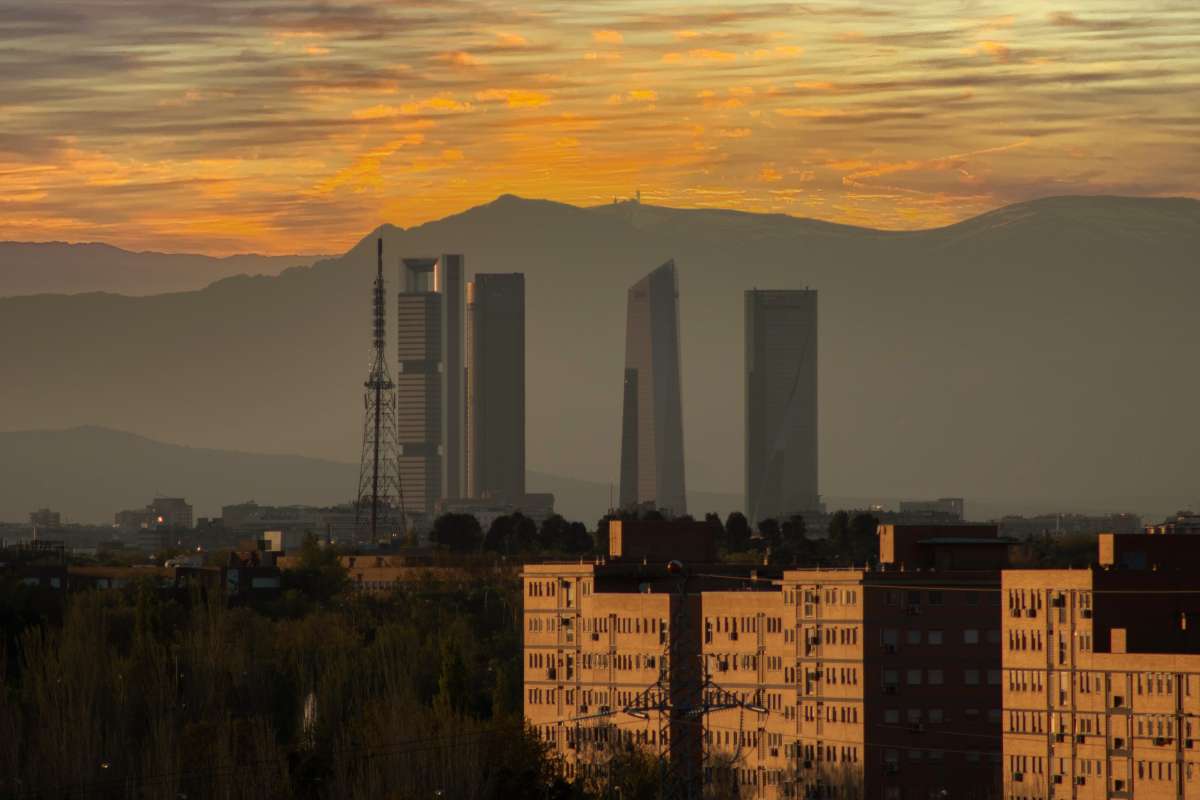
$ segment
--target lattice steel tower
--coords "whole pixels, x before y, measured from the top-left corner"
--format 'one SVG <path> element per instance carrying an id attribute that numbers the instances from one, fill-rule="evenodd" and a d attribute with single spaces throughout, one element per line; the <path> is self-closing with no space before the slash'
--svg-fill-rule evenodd
<path id="1" fill-rule="evenodd" d="M 368 540 L 373 544 L 378 542 L 380 524 L 393 529 L 388 538 L 395 532 L 395 511 L 399 512 L 399 529 L 406 533 L 407 523 L 399 474 L 396 418 L 397 404 L 395 388 L 386 364 L 385 339 L 386 319 L 383 268 L 383 243 L 381 237 L 377 242 L 377 272 L 373 293 L 373 346 L 369 377 L 365 383 L 364 402 L 365 410 L 360 467 L 355 514 L 355 536 L 358 541 Z"/>

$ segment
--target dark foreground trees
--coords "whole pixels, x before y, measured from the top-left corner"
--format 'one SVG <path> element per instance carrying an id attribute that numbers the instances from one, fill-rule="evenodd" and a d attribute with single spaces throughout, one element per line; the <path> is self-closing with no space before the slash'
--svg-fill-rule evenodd
<path id="1" fill-rule="evenodd" d="M 583 797 L 582 790 L 555 783 L 552 762 L 539 741 L 526 733 L 521 716 L 521 600 L 516 580 L 498 578 L 454 584 L 421 582 L 380 600 L 348 594 L 326 571 L 329 565 L 314 557 L 309 577 L 277 602 L 258 608 L 227 608 L 219 598 L 166 599 L 150 585 L 70 596 L 61 624 L 42 622 L 15 629 L 0 644 L 0 798 L 339 798 L 348 797 L 427 798 Z"/>

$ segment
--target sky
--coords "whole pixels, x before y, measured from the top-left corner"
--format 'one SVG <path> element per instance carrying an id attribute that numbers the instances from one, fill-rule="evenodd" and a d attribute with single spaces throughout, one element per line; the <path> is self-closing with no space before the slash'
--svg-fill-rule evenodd
<path id="1" fill-rule="evenodd" d="M 642 201 L 681 207 L 719 206 L 893 229 L 940 226 L 1013 202 L 1053 194 L 1200 195 L 1200 5 L 1193 0 L 1044 2 L 973 0 L 705 3 L 620 0 L 353 0 L 7 0 L 0 10 L 0 239 L 102 241 L 133 249 L 281 253 L 339 252 L 383 221 L 409 227 L 512 193 L 590 206 L 641 193 Z"/>

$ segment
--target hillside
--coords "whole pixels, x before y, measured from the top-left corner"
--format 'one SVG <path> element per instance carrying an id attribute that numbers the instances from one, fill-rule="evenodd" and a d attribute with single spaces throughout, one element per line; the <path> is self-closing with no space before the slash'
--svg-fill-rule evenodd
<path id="1" fill-rule="evenodd" d="M 132 252 L 101 243 L 25 242 L 0 242 L 0 297 L 47 293 L 70 294 L 89 292 L 107 292 L 131 295 L 148 295 L 199 289 L 217 280 L 236 275 L 276 275 L 288 268 L 310 264 L 321 256 L 290 255 L 286 256 L 237 255 L 219 258 L 202 255 L 149 252 Z"/>
<path id="2" fill-rule="evenodd" d="M 522 271 L 527 275 L 529 468 L 607 485 L 616 477 L 626 287 L 669 256 L 679 265 L 687 473 L 690 487 L 740 494 L 742 482 L 742 291 L 752 287 L 814 287 L 821 291 L 821 489 L 826 495 L 1009 497 L 1051 507 L 1135 508 L 1149 495 L 1192 503 L 1200 492 L 1194 469 L 1200 450 L 1193 398 L 1200 389 L 1193 305 L 1200 292 L 1200 203 L 1192 200 L 1103 197 L 1050 198 L 1012 206 L 946 228 L 912 232 L 882 232 L 774 215 L 622 205 L 589 208 L 504 196 L 489 204 L 409 230 L 382 227 L 391 292 L 400 255 L 464 251 L 470 271 Z M 236 450 L 302 454 L 349 463 L 358 458 L 374 233 L 344 255 L 272 277 L 230 277 L 201 290 L 140 298 L 93 294 L 0 299 L 0 426 L 8 429 L 103 425 L 165 440 Z"/>

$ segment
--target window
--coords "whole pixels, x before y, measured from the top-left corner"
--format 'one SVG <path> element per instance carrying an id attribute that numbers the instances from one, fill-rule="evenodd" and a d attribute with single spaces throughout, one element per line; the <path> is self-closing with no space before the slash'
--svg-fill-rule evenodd
<path id="1" fill-rule="evenodd" d="M 906 710 L 906 716 L 907 722 L 911 725 L 915 725 L 920 723 L 922 715 L 921 709 L 913 709 L 911 708 Z"/>
<path id="2" fill-rule="evenodd" d="M 894 646 L 898 644 L 899 637 L 898 636 L 898 631 L 894 629 L 884 629 L 881 633 L 882 644 Z"/>
<path id="3" fill-rule="evenodd" d="M 910 590 L 906 592 L 906 605 L 911 606 L 921 605 L 921 592 L 918 590 Z"/>
<path id="4" fill-rule="evenodd" d="M 898 676 L 898 671 L 894 670 L 883 670 L 883 684 L 886 686 L 893 686 L 897 685 L 899 681 Z"/>
<path id="5" fill-rule="evenodd" d="M 885 709 L 884 714 L 884 720 L 885 724 L 899 724 L 899 709 Z"/>
<path id="6" fill-rule="evenodd" d="M 965 684 L 969 686 L 976 686 L 980 684 L 980 671 L 977 669 L 966 669 L 964 672 L 964 676 Z"/>
<path id="7" fill-rule="evenodd" d="M 928 630 L 927 640 L 929 645 L 943 645 L 943 631 L 939 630 Z"/>
<path id="8" fill-rule="evenodd" d="M 1001 681 L 1001 671 L 997 669 L 989 669 L 987 672 L 987 681 L 988 685 L 1000 685 Z"/>
<path id="9" fill-rule="evenodd" d="M 929 685 L 942 685 L 944 682 L 944 674 L 942 669 L 930 669 L 928 672 L 928 681 Z"/>
<path id="10" fill-rule="evenodd" d="M 885 595 L 885 603 L 889 606 L 895 606 L 899 604 L 899 591 L 887 591 Z"/>
<path id="11" fill-rule="evenodd" d="M 928 722 L 935 724 L 941 724 L 944 720 L 944 713 L 942 709 L 938 708 L 930 708 L 927 713 Z"/>
<path id="12" fill-rule="evenodd" d="M 943 601 L 943 593 L 940 591 L 930 591 L 928 595 L 928 601 L 929 605 L 942 605 Z"/>
<path id="13" fill-rule="evenodd" d="M 1000 644 L 1001 640 L 1001 632 L 997 629 L 989 629 L 986 633 L 986 641 L 990 644 Z"/>
<path id="14" fill-rule="evenodd" d="M 909 629 L 906 633 L 906 643 L 909 645 L 917 645 L 921 644 L 922 636 L 922 632 L 918 629 Z"/>
<path id="15" fill-rule="evenodd" d="M 963 644 L 979 644 L 979 633 L 978 629 L 965 629 L 963 632 Z"/>
<path id="16" fill-rule="evenodd" d="M 922 681 L 922 669 L 908 669 L 906 675 L 907 685 L 914 686 L 921 685 Z"/>

